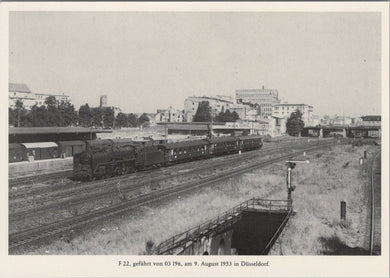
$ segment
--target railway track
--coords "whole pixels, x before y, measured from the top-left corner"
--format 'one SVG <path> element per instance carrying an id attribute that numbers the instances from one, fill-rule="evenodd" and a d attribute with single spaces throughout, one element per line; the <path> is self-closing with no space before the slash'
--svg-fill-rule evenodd
<path id="1" fill-rule="evenodd" d="M 17 186 L 42 182 L 45 182 L 50 179 L 65 178 L 70 178 L 72 174 L 72 170 L 61 170 L 63 171 L 59 171 L 48 173 L 32 175 L 25 176 L 13 178 L 9 178 L 9 187 L 11 188 Z M 281 146 L 296 143 L 306 143 L 307 139 L 299 138 L 301 139 L 293 139 L 273 141 L 264 143 L 264 144 L 269 146 L 266 146 L 262 148 L 264 149 L 271 148 L 275 147 L 274 144 L 277 144 Z"/>
<path id="2" fill-rule="evenodd" d="M 282 147 L 277 149 L 266 149 L 259 152 L 247 152 L 238 157 L 235 155 L 226 157 L 222 160 L 204 160 L 201 166 L 198 166 L 192 169 L 188 167 L 181 169 L 173 169 L 177 171 L 169 171 L 169 167 L 163 170 L 147 173 L 133 179 L 129 180 L 130 175 L 120 176 L 105 180 L 101 180 L 70 188 L 66 188 L 58 194 L 41 196 L 37 198 L 28 200 L 21 199 L 17 202 L 10 200 L 9 210 L 14 211 L 20 207 L 25 209 L 10 213 L 10 220 L 14 220 L 31 216 L 36 216 L 37 214 L 58 208 L 64 208 L 88 202 L 88 201 L 100 199 L 114 194 L 118 195 L 118 188 L 112 185 L 117 181 L 120 185 L 121 194 L 126 194 L 137 191 L 145 185 L 162 182 L 166 180 L 176 178 L 183 175 L 189 175 L 208 170 L 212 167 L 213 169 L 243 162 L 253 159 L 258 159 L 259 155 L 263 156 L 270 155 L 289 149 L 291 147 Z M 28 208 L 27 204 L 37 203 L 44 204 L 33 208 Z M 76 196 L 70 199 L 69 196 Z"/>
<path id="3" fill-rule="evenodd" d="M 371 168 L 371 211 L 370 220 L 371 222 L 370 227 L 370 245 L 369 247 L 370 255 L 381 255 L 381 150 L 375 156 L 372 163 Z"/>
<path id="4" fill-rule="evenodd" d="M 9 178 L 9 188 L 22 185 L 30 184 L 47 181 L 49 179 L 67 178 L 71 175 L 72 171 L 73 170 L 65 170 L 61 171 L 58 171 L 49 173 L 33 175 L 26 176 L 15 178 Z"/>
<path id="5" fill-rule="evenodd" d="M 97 210 L 65 220 L 35 228 L 15 233 L 9 234 L 9 251 L 21 246 L 49 238 L 56 235 L 67 232 L 71 230 L 80 228 L 88 224 L 106 219 L 108 217 L 116 216 L 144 205 L 154 202 L 163 200 L 186 193 L 191 191 L 235 176 L 255 169 L 261 167 L 301 154 L 302 149 L 296 152 L 291 153 L 273 158 L 266 161 L 254 162 L 210 176 L 193 181 L 185 182 L 179 185 L 156 191 L 128 200 L 125 200 L 120 203 L 110 207 Z M 308 147 L 302 150 L 308 151 L 330 146 L 334 144 L 331 143 Z"/>
<path id="6" fill-rule="evenodd" d="M 188 164 L 177 164 L 174 169 L 169 167 L 145 171 L 119 176 L 97 181 L 80 183 L 71 181 L 67 184 L 47 186 L 46 187 L 26 190 L 21 190 L 17 192 L 10 193 L 9 198 L 9 205 L 10 215 L 18 217 L 24 215 L 33 214 L 53 208 L 57 206 L 69 205 L 69 196 L 73 195 L 78 196 L 79 201 L 72 199 L 72 205 L 78 204 L 90 199 L 96 199 L 117 191 L 117 188 L 110 186 L 116 182 L 121 184 L 121 190 L 125 191 L 134 190 L 149 183 L 160 182 L 165 179 L 178 177 L 185 174 L 187 175 L 202 170 L 219 167 L 225 164 L 240 161 L 251 159 L 258 157 L 260 153 L 248 152 L 243 154 L 239 157 L 235 156 L 226 156 L 222 162 L 220 158 L 214 158 L 211 160 L 203 160 L 202 165 L 191 168 L 197 161 L 186 163 Z M 270 148 L 261 150 L 261 155 L 268 155 L 284 149 L 280 148 L 276 150 Z M 27 207 L 36 204 L 41 204 L 37 210 L 32 210 Z M 53 204 L 48 206 L 42 204 L 55 201 L 57 205 Z M 26 212 L 21 211 L 14 213 L 19 207 Z M 68 199 L 68 200 L 61 203 L 61 199 Z M 106 192 L 97 192 L 102 189 Z M 87 194 L 92 194 L 88 199 Z"/>
<path id="7" fill-rule="evenodd" d="M 85 182 L 83 183 L 75 182 L 70 179 L 72 172 L 71 170 L 66 170 L 68 171 L 55 172 L 47 174 L 38 175 L 18 178 L 9 179 L 9 187 L 15 189 L 9 193 L 9 199 L 11 200 L 19 198 L 28 198 L 34 195 L 43 195 L 50 194 L 50 192 L 54 192 L 63 190 L 64 192 L 68 192 L 71 190 L 76 190 L 79 188 L 88 187 L 90 183 Z M 307 139 L 306 140 L 300 139 L 302 140 L 292 140 L 284 141 L 280 142 L 265 143 L 261 151 L 276 150 L 282 150 L 287 146 L 291 146 L 292 143 L 297 145 L 306 143 Z M 65 184 L 48 184 L 37 187 L 34 186 L 34 183 L 51 181 L 57 178 L 65 178 L 69 180 L 69 182 Z M 123 176 L 113 177 L 104 180 L 109 181 L 120 180 L 127 176 L 133 175 L 135 174 L 128 174 Z M 31 188 L 23 188 L 22 190 L 18 190 L 17 185 L 27 185 L 31 183 Z M 149 173 L 153 175 L 154 170 L 150 171 L 146 170 L 141 173 Z M 96 183 L 95 187 L 99 187 L 101 185 Z M 322 142 L 324 141 L 318 141 L 318 143 Z M 275 143 L 279 145 L 274 146 Z M 245 156 L 246 152 L 242 155 Z"/>

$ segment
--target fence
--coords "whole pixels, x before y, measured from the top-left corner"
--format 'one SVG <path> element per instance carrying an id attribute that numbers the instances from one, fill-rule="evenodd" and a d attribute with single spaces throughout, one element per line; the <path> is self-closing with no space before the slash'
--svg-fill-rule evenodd
<path id="1" fill-rule="evenodd" d="M 241 217 L 243 211 L 252 211 L 285 212 L 289 213 L 292 209 L 292 200 L 270 200 L 253 198 L 236 206 L 222 214 L 216 217 L 184 232 L 176 235 L 160 244 L 157 248 L 157 254 L 171 254 L 176 248 L 185 246 L 189 242 L 195 241 L 201 237 L 213 233 L 218 233 L 226 229 L 236 223 Z"/>

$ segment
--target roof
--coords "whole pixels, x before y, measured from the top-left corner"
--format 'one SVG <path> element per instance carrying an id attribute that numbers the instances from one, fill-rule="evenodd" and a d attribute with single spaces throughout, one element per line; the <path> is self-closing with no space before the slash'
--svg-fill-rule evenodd
<path id="1" fill-rule="evenodd" d="M 87 140 L 86 143 L 91 146 L 95 146 L 108 145 L 113 145 L 113 141 L 110 139 L 105 139 L 103 140 Z"/>
<path id="2" fill-rule="evenodd" d="M 9 92 L 18 92 L 31 93 L 31 92 L 27 85 L 22 83 L 9 83 Z"/>
<path id="3" fill-rule="evenodd" d="M 98 129 L 87 128 L 79 127 L 18 127 L 10 127 L 9 130 L 9 135 L 30 134 L 51 134 L 72 133 L 112 133 L 112 130 Z"/>
<path id="4" fill-rule="evenodd" d="M 46 148 L 55 147 L 59 146 L 55 143 L 53 142 L 38 142 L 34 143 L 20 143 L 24 146 L 29 149 L 32 148 Z"/>
<path id="5" fill-rule="evenodd" d="M 222 137 L 213 137 L 207 140 L 211 143 L 222 142 L 236 141 L 239 138 L 232 136 L 224 136 Z"/>
<path id="6" fill-rule="evenodd" d="M 214 97 L 210 96 L 191 96 L 186 99 L 192 101 L 196 99 L 199 100 L 203 101 L 212 100 L 218 101 L 222 102 L 231 103 L 233 104 L 233 100 L 229 100 L 222 97 L 217 97 L 219 96 Z"/>
<path id="7" fill-rule="evenodd" d="M 34 93 L 37 95 L 51 96 L 55 96 L 70 97 L 68 95 L 62 94 L 54 94 L 40 93 Z"/>
<path id="8" fill-rule="evenodd" d="M 177 148 L 185 147 L 196 146 L 207 144 L 207 141 L 205 140 L 195 140 L 193 141 L 185 141 L 173 143 L 160 144 L 159 146 L 161 146 L 168 149 Z"/>
<path id="9" fill-rule="evenodd" d="M 187 124 L 167 124 L 167 128 L 171 130 L 202 130 L 206 131 L 209 130 L 208 124 L 207 123 L 197 124 L 191 124 L 185 123 Z"/>
<path id="10" fill-rule="evenodd" d="M 363 116 L 361 117 L 363 121 L 381 121 L 381 116 L 379 115 L 369 115 L 367 116 Z"/>
<path id="11" fill-rule="evenodd" d="M 57 142 L 59 146 L 60 145 L 64 146 L 75 145 L 85 145 L 85 142 L 83 141 L 74 140 L 72 141 L 61 141 Z"/>
<path id="12" fill-rule="evenodd" d="M 253 139 L 262 139 L 262 136 L 256 135 L 252 135 L 250 136 L 239 136 L 240 140 Z"/>
<path id="13" fill-rule="evenodd" d="M 300 103 L 302 104 L 276 104 L 273 106 L 306 106 L 313 107 L 311 105 Z"/>
<path id="14" fill-rule="evenodd" d="M 114 139 L 109 139 L 111 140 L 115 143 L 133 143 L 132 139 L 130 138 L 116 138 Z"/>

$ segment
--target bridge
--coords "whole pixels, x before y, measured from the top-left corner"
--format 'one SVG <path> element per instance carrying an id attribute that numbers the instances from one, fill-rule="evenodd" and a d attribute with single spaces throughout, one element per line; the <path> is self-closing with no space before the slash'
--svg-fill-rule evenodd
<path id="1" fill-rule="evenodd" d="M 184 232 L 176 235 L 157 246 L 157 254 L 162 255 L 263 255 L 267 254 L 283 229 L 293 211 L 292 204 L 292 200 L 270 200 L 254 198 L 242 203 L 219 216 Z"/>
<path id="2" fill-rule="evenodd" d="M 332 135 L 340 135 L 343 137 L 366 137 L 381 138 L 381 125 L 358 125 L 354 126 L 342 125 L 330 125 L 328 126 L 312 126 L 304 127 L 301 133 L 302 136 L 327 137 Z"/>

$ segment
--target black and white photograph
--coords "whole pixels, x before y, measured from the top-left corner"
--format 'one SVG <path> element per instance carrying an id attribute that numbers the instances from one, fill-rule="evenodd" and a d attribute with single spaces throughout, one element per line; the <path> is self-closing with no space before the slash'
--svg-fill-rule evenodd
<path id="1" fill-rule="evenodd" d="M 64 265 L 31 271 L 38 277 L 59 277 L 58 271 L 68 276 L 80 275 L 147 276 L 182 276 L 190 271 L 192 277 L 203 276 L 208 270 L 214 276 L 366 276 L 385 277 L 389 275 L 389 218 L 388 162 L 389 92 L 388 3 L 363 3 L 339 5 L 284 3 L 213 3 L 118 3 L 111 6 L 97 3 L 2 5 L 3 19 L 1 56 L 9 62 L 1 73 L 1 88 L 8 92 L 8 110 L 4 107 L 4 129 L 8 128 L 8 139 L 4 134 L 4 150 L 8 144 L 8 162 L 3 161 L 4 253 L 13 270 L 5 268 L 3 277 L 19 277 L 28 275 L 22 265 L 44 264 L 65 257 Z M 71 260 L 93 269 L 89 272 L 75 272 Z M 80 261 L 99 259 L 102 265 L 88 266 Z M 309 272 L 311 260 L 320 266 Z M 99 267 L 110 268 L 104 272 L 96 272 Z"/>

